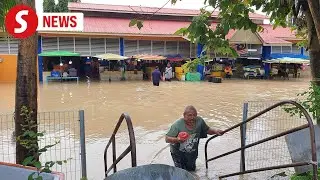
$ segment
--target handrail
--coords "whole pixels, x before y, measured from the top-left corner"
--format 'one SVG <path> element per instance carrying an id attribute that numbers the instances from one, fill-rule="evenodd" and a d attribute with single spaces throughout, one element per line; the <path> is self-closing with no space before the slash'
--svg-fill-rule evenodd
<path id="1" fill-rule="evenodd" d="M 123 113 L 120 117 L 112 135 L 105 149 L 104 154 L 105 178 L 106 177 L 107 177 L 109 172 L 113 169 L 115 174 L 117 171 L 117 163 L 121 161 L 130 151 L 131 153 L 131 161 L 132 167 L 136 167 L 137 166 L 136 153 L 136 148 L 135 137 L 132 123 L 131 119 L 129 115 L 125 113 Z M 124 119 L 126 120 L 127 125 L 129 133 L 130 143 L 130 144 L 122 154 L 117 158 L 116 157 L 116 151 L 115 136 L 118 130 Z M 107 151 L 111 144 L 112 144 L 113 162 L 113 163 L 108 169 L 107 164 Z"/>
<path id="2" fill-rule="evenodd" d="M 313 168 L 313 180 L 318 180 L 317 171 L 318 166 L 317 161 L 316 147 L 315 138 L 315 132 L 312 120 L 309 114 L 304 107 L 303 107 L 298 103 L 294 101 L 282 101 L 271 106 L 267 108 L 252 116 L 246 120 L 231 127 L 224 131 L 224 134 L 238 127 L 243 128 L 244 125 L 256 118 L 272 110 L 273 109 L 286 104 L 291 104 L 300 109 L 304 116 L 305 116 L 308 123 L 302 126 L 294 128 L 289 130 L 261 140 L 248 145 L 241 144 L 242 147 L 228 152 L 210 159 L 208 159 L 207 154 L 208 143 L 213 139 L 217 137 L 217 135 L 212 136 L 206 141 L 205 146 L 205 157 L 206 167 L 208 170 L 208 162 L 231 154 L 236 152 L 241 151 L 241 171 L 236 173 L 229 174 L 219 177 L 219 179 L 233 176 L 269 170 L 285 168 L 290 167 L 302 166 L 312 164 Z M 312 156 L 312 162 L 307 162 L 295 163 L 284 165 L 262 168 L 250 170 L 245 171 L 244 150 L 246 149 L 271 140 L 300 130 L 304 129 L 309 127 L 310 132 L 310 136 Z M 241 135 L 242 137 L 244 132 L 241 129 Z"/>

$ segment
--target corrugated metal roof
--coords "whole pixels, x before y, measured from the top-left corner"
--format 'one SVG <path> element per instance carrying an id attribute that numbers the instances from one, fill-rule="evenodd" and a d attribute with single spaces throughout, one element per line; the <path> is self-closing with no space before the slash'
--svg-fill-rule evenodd
<path id="1" fill-rule="evenodd" d="M 183 9 L 163 8 L 161 9 L 153 7 L 131 6 L 118 5 L 100 4 L 82 3 L 70 2 L 68 5 L 69 10 L 73 11 L 77 10 L 78 11 L 87 11 L 108 12 L 122 13 L 147 14 L 153 14 L 156 12 L 157 15 L 163 15 L 182 16 L 195 16 L 199 14 L 201 12 L 198 10 Z M 249 16 L 253 19 L 269 19 L 267 16 L 259 14 L 254 13 L 250 13 Z M 218 11 L 217 11 L 213 13 L 213 17 L 217 17 L 218 15 Z"/>
<path id="2" fill-rule="evenodd" d="M 160 20 L 144 20 L 144 27 L 140 30 L 136 27 L 129 27 L 130 19 L 117 18 L 95 17 L 84 17 L 84 33 L 109 34 L 113 34 L 117 36 L 145 36 L 145 35 L 173 37 L 181 37 L 178 35 L 174 35 L 175 32 L 181 28 L 189 26 L 190 22 L 186 21 Z M 279 27 L 275 29 L 270 25 L 262 25 L 265 31 L 257 33 L 264 44 L 269 44 L 288 45 L 293 44 L 285 39 L 296 39 L 294 32 L 291 32 L 290 28 L 285 28 Z M 226 38 L 228 39 L 232 38 L 232 37 L 236 31 L 231 29 Z M 216 23 L 212 24 L 212 28 L 216 28 Z"/>
<path id="3" fill-rule="evenodd" d="M 286 39 L 295 39 L 295 33 L 290 30 L 292 29 L 288 28 L 278 27 L 275 29 L 274 30 L 272 25 L 262 25 L 262 26 L 264 29 L 264 31 L 258 33 L 259 35 L 266 44 L 292 44 L 291 42 L 283 40 Z"/>
<path id="4" fill-rule="evenodd" d="M 175 21 L 153 20 L 147 20 L 143 22 L 144 27 L 140 30 L 136 27 L 129 27 L 130 20 L 128 19 L 113 18 L 95 17 L 84 17 L 84 32 L 97 33 L 123 34 L 130 34 L 153 35 L 174 35 L 175 32 L 181 28 L 189 26 L 190 22 Z M 231 38 L 235 31 L 231 30 L 227 36 L 227 38 Z M 216 24 L 212 24 L 213 28 L 214 28 Z"/>

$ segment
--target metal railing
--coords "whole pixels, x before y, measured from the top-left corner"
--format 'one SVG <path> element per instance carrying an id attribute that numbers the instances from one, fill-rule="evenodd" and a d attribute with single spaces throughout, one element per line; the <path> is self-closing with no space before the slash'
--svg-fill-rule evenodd
<path id="1" fill-rule="evenodd" d="M 40 148 L 60 142 L 52 147 L 47 149 L 47 151 L 42 153 L 40 160 L 43 166 L 46 162 L 66 160 L 68 162 L 61 165 L 56 163 L 51 169 L 53 171 L 63 173 L 65 180 L 78 180 L 81 178 L 87 177 L 85 145 L 85 126 L 84 110 L 64 110 L 62 111 L 51 111 L 43 112 L 39 111 L 37 116 L 38 126 L 38 132 L 44 132 L 44 136 L 39 139 L 39 146 Z M 15 130 L 14 113 L 0 114 L 0 162 L 16 163 L 15 159 L 16 157 L 16 145 Z"/>
<path id="2" fill-rule="evenodd" d="M 206 141 L 205 146 L 205 157 L 206 167 L 208 170 L 208 162 L 214 160 L 221 158 L 239 151 L 241 151 L 240 172 L 233 173 L 221 176 L 218 178 L 220 179 L 228 177 L 246 174 L 256 172 L 292 167 L 311 165 L 313 166 L 313 180 L 318 180 L 317 171 L 318 166 L 317 161 L 316 147 L 315 138 L 315 132 L 313 124 L 312 119 L 308 113 L 305 108 L 304 108 L 298 103 L 294 101 L 284 101 L 275 104 L 271 106 L 248 118 L 244 121 L 231 127 L 223 132 L 226 133 L 239 127 L 240 127 L 241 141 L 241 147 L 223 154 L 217 156 L 212 158 L 208 159 L 207 154 L 208 143 L 213 139 L 217 137 L 217 135 L 212 136 Z M 301 162 L 270 167 L 260 168 L 249 170 L 245 170 L 245 149 L 252 147 L 257 145 L 277 138 L 307 128 L 309 128 L 310 132 L 311 149 L 312 157 L 312 162 Z M 260 116 L 278 107 L 286 104 L 290 104 L 298 108 L 306 118 L 308 123 L 306 124 L 275 135 L 269 137 L 255 142 L 247 145 L 245 145 L 244 139 L 245 133 L 244 129 L 246 124 L 251 121 Z"/>
<path id="3" fill-rule="evenodd" d="M 109 172 L 113 169 L 115 174 L 117 171 L 117 163 L 119 163 L 130 151 L 131 153 L 131 161 L 132 167 L 136 167 L 137 166 L 136 153 L 136 145 L 134 132 L 132 122 L 130 116 L 124 113 L 120 116 L 120 117 L 112 135 L 105 149 L 104 154 L 105 178 L 106 177 L 107 177 Z M 122 154 L 117 158 L 116 157 L 116 149 L 115 136 L 117 133 L 124 119 L 126 121 L 129 133 L 130 144 Z M 107 151 L 111 144 L 112 144 L 113 163 L 108 169 L 107 162 Z"/>

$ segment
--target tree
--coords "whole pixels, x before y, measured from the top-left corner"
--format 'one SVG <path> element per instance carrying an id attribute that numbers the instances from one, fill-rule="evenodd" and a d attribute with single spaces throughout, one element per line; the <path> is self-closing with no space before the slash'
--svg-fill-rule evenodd
<path id="1" fill-rule="evenodd" d="M 57 5 L 55 2 L 55 0 L 44 0 L 43 5 L 44 12 L 66 12 L 70 11 L 68 9 L 68 2 L 80 2 L 80 0 L 59 0 Z"/>
<path id="2" fill-rule="evenodd" d="M 28 38 L 19 40 L 18 52 L 17 75 L 16 85 L 15 104 L 15 132 L 16 138 L 24 134 L 22 127 L 27 124 L 24 118 L 21 111 L 23 107 L 28 107 L 32 112 L 29 116 L 34 120 L 34 124 L 37 125 L 37 87 L 38 83 L 37 78 L 37 33 Z M 5 30 L 4 26 L 5 16 L 9 9 L 18 3 L 27 5 L 35 9 L 35 1 L 31 0 L 21 0 L 17 1 L 9 0 L 2 0 L 0 7 L 0 29 Z M 17 141 L 16 146 L 16 163 L 21 164 L 26 157 L 30 156 L 30 152 Z M 37 126 L 33 127 L 33 131 L 37 132 Z"/>
<path id="3" fill-rule="evenodd" d="M 43 3 L 43 11 L 46 12 L 55 12 L 55 6 L 56 8 L 55 0 L 44 0 Z"/>

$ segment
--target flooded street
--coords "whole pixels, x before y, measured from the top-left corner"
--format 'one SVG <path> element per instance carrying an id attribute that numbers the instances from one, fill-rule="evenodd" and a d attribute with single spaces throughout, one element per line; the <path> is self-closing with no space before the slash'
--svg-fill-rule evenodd
<path id="1" fill-rule="evenodd" d="M 84 109 L 85 114 L 88 179 L 98 180 L 104 178 L 103 153 L 104 149 L 121 114 L 125 112 L 131 116 L 136 136 L 138 165 L 154 163 L 173 164 L 170 155 L 168 145 L 164 141 L 164 135 L 171 123 L 182 116 L 185 105 L 194 105 L 197 109 L 199 115 L 203 117 L 210 126 L 225 129 L 241 121 L 242 117 L 242 109 L 244 101 L 262 101 L 294 99 L 297 93 L 307 90 L 309 85 L 308 79 L 291 79 L 286 81 L 278 80 L 273 81 L 257 80 L 226 80 L 219 84 L 204 82 L 161 82 L 159 87 L 154 87 L 151 82 L 93 82 L 89 83 L 83 82 L 77 84 L 72 82 L 68 83 L 45 83 L 39 86 L 39 111 L 59 111 Z M 219 175 L 227 173 L 223 169 L 234 172 L 239 170 L 239 154 L 230 157 L 234 162 L 218 160 L 210 163 L 208 173 L 205 168 L 204 147 L 205 140 L 201 140 L 199 151 L 199 157 L 197 163 L 197 175 L 204 179 L 214 179 Z M 210 147 L 213 151 L 210 156 L 217 155 L 232 149 L 239 147 L 239 134 L 236 130 L 221 137 L 215 139 L 210 143 Z M 0 84 L 1 99 L 0 104 L 1 113 L 8 113 L 14 110 L 15 84 Z M 124 123 L 117 137 L 118 157 L 125 149 L 130 144 Z M 131 165 L 130 156 L 120 162 L 118 170 Z"/>

